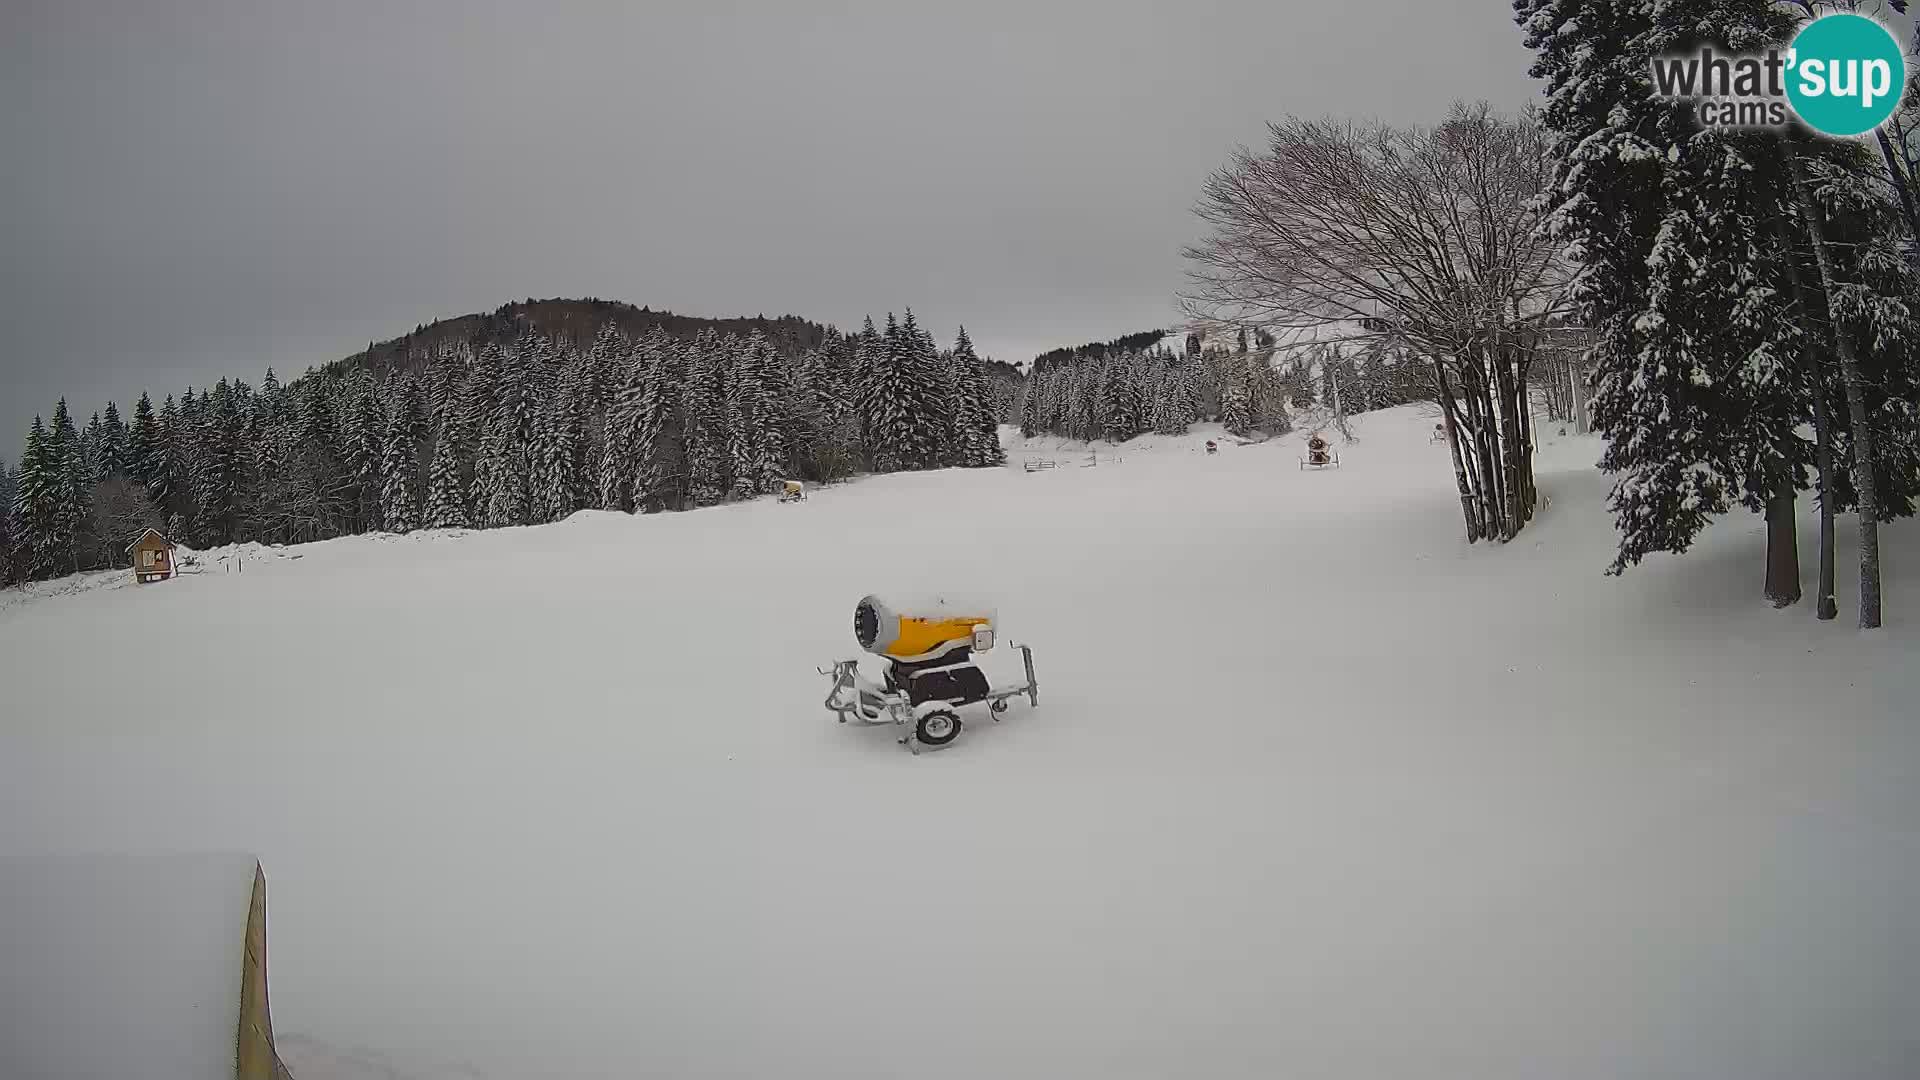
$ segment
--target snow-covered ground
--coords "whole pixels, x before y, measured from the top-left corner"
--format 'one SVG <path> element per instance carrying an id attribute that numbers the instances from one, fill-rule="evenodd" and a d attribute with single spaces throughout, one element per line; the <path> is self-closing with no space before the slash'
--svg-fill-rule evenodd
<path id="1" fill-rule="evenodd" d="M 1551 506 L 1512 546 L 1464 546 L 1444 448 L 1426 442 L 1431 421 L 1406 408 L 1365 417 L 1339 471 L 1299 472 L 1295 437 L 1203 455 L 1192 437 L 1101 450 L 1099 468 L 1069 467 L 1061 444 L 1013 447 L 1064 466 L 869 478 L 784 507 L 771 501 L 644 519 L 586 513 L 560 525 L 449 537 L 357 538 L 155 587 L 100 589 L 0 609 L 0 851 L 234 849 L 258 852 L 270 880 L 272 1017 L 297 1080 L 378 1077 L 1172 1077 L 1899 1080 L 1920 1074 L 1920 531 L 1905 521 L 1886 530 L 1889 627 L 1869 635 L 1851 628 L 1851 526 L 1842 522 L 1842 621 L 1764 606 L 1757 518 L 1728 518 L 1691 553 L 1606 579 L 1613 541 L 1591 439 L 1550 438 L 1540 468 Z M 1042 705 L 976 719 L 950 750 L 909 757 L 886 730 L 837 726 L 814 667 L 854 653 L 850 615 L 860 595 L 895 590 L 994 593 L 1007 635 L 1035 646 Z"/>
<path id="2" fill-rule="evenodd" d="M 241 1003 L 241 981 L 257 863 L 247 855 L 200 853 L 186 856 L 117 858 L 83 855 L 0 857 L 0 1075 L 12 1080 L 65 1080 L 82 1077 L 215 1077 L 232 1074 Z"/>

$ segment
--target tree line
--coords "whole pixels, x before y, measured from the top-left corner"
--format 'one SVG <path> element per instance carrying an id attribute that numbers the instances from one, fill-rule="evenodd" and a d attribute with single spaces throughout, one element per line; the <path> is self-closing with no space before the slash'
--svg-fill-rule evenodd
<path id="1" fill-rule="evenodd" d="M 1802 598 L 1795 500 L 1811 489 L 1820 510 L 1816 612 L 1823 620 L 1837 615 L 1833 516 L 1852 511 L 1859 521 L 1858 622 L 1869 629 L 1882 623 L 1877 525 L 1913 513 L 1920 476 L 1920 278 L 1916 271 L 1912 161 L 1881 131 L 1874 143 L 1818 137 L 1796 124 L 1782 129 L 1702 127 L 1688 102 L 1658 99 L 1650 83 L 1652 59 L 1704 39 L 1739 53 L 1786 47 L 1802 20 L 1838 6 L 1758 0 L 1672 0 L 1573 5 L 1555 0 L 1519 0 L 1514 7 L 1548 94 L 1539 121 L 1550 137 L 1543 228 L 1575 267 L 1569 298 L 1589 334 L 1593 423 L 1609 440 L 1602 466 L 1619 477 L 1610 496 L 1622 536 L 1615 574 L 1657 551 L 1684 552 L 1710 520 L 1739 506 L 1764 515 L 1769 528 L 1764 593 L 1779 607 Z M 1894 127 L 1911 131 L 1912 95 Z"/>
<path id="2" fill-rule="evenodd" d="M 1920 222 L 1908 133 L 1919 130 L 1914 94 L 1872 142 L 1821 138 L 1802 128 L 1705 128 L 1688 101 L 1658 97 L 1651 82 L 1653 59 L 1708 41 L 1734 55 L 1785 48 L 1803 20 L 1850 5 L 1760 0 L 1515 0 L 1514 11 L 1547 92 L 1543 106 L 1514 117 L 1462 105 L 1432 128 L 1292 118 L 1271 125 L 1266 147 L 1238 152 L 1207 180 L 1196 211 L 1211 234 L 1188 251 L 1192 283 L 1184 298 L 1192 316 L 1265 328 L 1283 341 L 1333 324 L 1356 325 L 1424 363 L 1443 419 L 1468 539 L 1512 540 L 1533 516 L 1533 393 L 1543 390 L 1553 412 L 1601 433 L 1620 545 L 1608 572 L 1619 574 L 1656 552 L 1685 552 L 1709 521 L 1740 507 L 1765 516 L 1768 539 L 1763 593 L 1779 607 L 1801 599 L 1796 498 L 1811 491 L 1820 510 L 1816 614 L 1836 617 L 1834 515 L 1853 512 L 1859 521 L 1859 625 L 1881 625 L 1878 524 L 1913 512 L 1920 485 Z"/>
<path id="3" fill-rule="evenodd" d="M 1207 345 L 1204 329 L 1189 334 L 1187 354 L 1178 357 L 1167 347 L 1131 348 L 1124 337 L 1113 343 L 1043 353 L 1029 374 L 1020 403 L 1020 428 L 1026 436 L 1045 433 L 1081 440 L 1123 441 L 1145 433 L 1180 434 L 1201 421 L 1219 423 L 1233 436 L 1273 436 L 1293 430 L 1297 420 L 1344 429 L 1348 415 L 1431 398 L 1424 371 L 1403 352 L 1385 348 L 1320 344 L 1282 349 L 1269 334 L 1239 329 L 1233 345 Z"/>
<path id="4" fill-rule="evenodd" d="M 542 333 L 527 320 L 512 338 L 441 342 L 419 370 L 391 364 L 378 376 L 368 364 L 332 365 L 282 385 L 270 369 L 257 388 L 235 379 L 155 403 L 143 393 L 127 419 L 111 402 L 80 428 L 64 400 L 31 424 L 17 466 L 0 469 L 0 584 L 125 564 L 125 546 L 148 526 L 197 548 L 240 542 L 295 543 L 373 531 L 403 533 L 422 528 L 492 528 L 555 521 L 584 508 L 643 513 L 676 510 L 757 496 L 789 478 L 828 482 L 857 472 L 992 466 L 1002 462 L 997 427 L 1016 395 L 1012 369 L 980 359 L 963 328 L 951 349 L 940 350 L 910 312 L 849 336 L 827 327 L 815 347 L 785 352 L 761 331 L 676 337 L 660 326 L 631 338 L 609 323 L 584 345 Z"/>

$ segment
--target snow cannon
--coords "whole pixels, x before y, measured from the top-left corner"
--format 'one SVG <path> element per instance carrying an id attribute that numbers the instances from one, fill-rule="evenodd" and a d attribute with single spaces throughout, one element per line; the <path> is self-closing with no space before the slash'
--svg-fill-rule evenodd
<path id="1" fill-rule="evenodd" d="M 1030 646 L 1008 643 L 1023 655 L 1025 682 L 996 688 L 973 659 L 973 653 L 990 651 L 995 644 L 997 612 L 991 604 L 963 601 L 947 596 L 909 598 L 868 595 L 857 603 L 852 626 L 860 648 L 886 661 L 884 680 L 876 684 L 860 673 L 858 659 L 841 660 L 819 672 L 834 677 L 825 705 L 842 723 L 895 724 L 911 730 L 899 740 L 917 755 L 920 748 L 950 745 L 962 729 L 959 707 L 986 702 L 996 723 L 1016 696 L 1027 695 L 1031 706 L 1037 706 L 1037 684 Z"/>
<path id="2" fill-rule="evenodd" d="M 915 663 L 946 656 L 958 650 L 986 651 L 992 648 L 996 613 L 990 605 L 956 603 L 942 597 L 891 602 L 870 594 L 857 604 L 853 622 L 856 639 L 865 651 L 900 662 Z"/>

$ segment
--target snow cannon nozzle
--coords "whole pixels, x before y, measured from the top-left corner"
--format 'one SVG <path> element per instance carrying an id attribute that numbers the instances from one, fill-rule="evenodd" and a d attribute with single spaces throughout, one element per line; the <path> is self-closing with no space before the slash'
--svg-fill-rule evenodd
<path id="1" fill-rule="evenodd" d="M 853 618 L 855 637 L 863 650 L 895 660 L 925 660 L 959 649 L 983 651 L 992 647 L 995 633 L 996 613 L 990 604 L 961 602 L 945 596 L 922 598 L 885 598 L 870 594 L 858 603 Z"/>

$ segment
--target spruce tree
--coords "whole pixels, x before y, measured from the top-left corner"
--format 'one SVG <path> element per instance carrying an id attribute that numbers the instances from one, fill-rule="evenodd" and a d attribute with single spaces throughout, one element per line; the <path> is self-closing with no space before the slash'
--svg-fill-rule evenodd
<path id="1" fill-rule="evenodd" d="M 462 460 L 455 429 L 443 426 L 435 446 L 430 469 L 425 525 L 433 529 L 466 528 L 471 526 L 466 485 L 462 470 Z"/>
<path id="2" fill-rule="evenodd" d="M 1801 332 L 1790 317 L 1778 238 L 1792 196 L 1777 135 L 1763 130 L 1700 129 L 1687 103 L 1656 97 L 1651 84 L 1651 61 L 1704 39 L 1738 53 L 1782 45 L 1793 27 L 1789 15 L 1760 0 L 1690 0 L 1605 4 L 1578 10 L 1555 0 L 1520 0 L 1515 11 L 1537 56 L 1533 74 L 1549 83 L 1542 122 L 1553 135 L 1555 178 L 1549 227 L 1579 260 L 1574 295 L 1581 321 L 1590 329 L 1594 428 L 1609 439 L 1600 465 L 1618 476 L 1610 499 L 1622 540 L 1610 572 L 1618 574 L 1653 551 L 1684 552 L 1710 519 L 1739 503 L 1761 510 L 1802 486 L 1810 450 L 1796 432 L 1808 404 L 1792 365 Z"/>
<path id="3" fill-rule="evenodd" d="M 706 330 L 688 348 L 686 380 L 682 390 L 680 408 L 687 477 L 687 494 L 697 506 L 711 505 L 723 500 L 729 488 L 725 381 L 722 370 L 723 346 L 717 334 Z"/>
<path id="4" fill-rule="evenodd" d="M 133 419 L 129 429 L 126 467 L 128 476 L 141 485 L 150 487 L 155 477 L 155 463 L 158 457 L 159 432 L 156 417 L 149 395 L 143 391 L 135 407 Z"/>
<path id="5" fill-rule="evenodd" d="M 1252 410 L 1250 372 L 1245 353 L 1235 353 L 1227 358 L 1221 395 L 1221 409 L 1220 422 L 1229 433 L 1236 435 L 1247 435 L 1252 427 Z"/>
<path id="6" fill-rule="evenodd" d="M 402 414 L 392 418 L 385 442 L 382 466 L 381 515 L 385 531 L 403 535 L 419 527 L 418 485 L 416 475 L 418 464 L 406 416 Z"/>
<path id="7" fill-rule="evenodd" d="M 613 395 L 606 414 L 605 429 L 596 465 L 597 506 L 606 511 L 628 511 L 634 508 L 633 495 L 634 466 L 633 453 L 633 431 L 640 411 L 645 385 L 644 375 L 639 364 L 630 364 L 621 373 L 621 381 Z"/>
<path id="8" fill-rule="evenodd" d="M 999 439 L 998 414 L 992 407 L 985 366 L 976 353 L 963 325 L 958 332 L 951 360 L 955 373 L 957 393 L 956 426 L 959 447 L 958 464 L 967 467 L 991 467 L 1004 463 L 1004 454 Z"/>
<path id="9" fill-rule="evenodd" d="M 102 465 L 103 424 L 99 412 L 91 414 L 89 422 L 79 435 L 79 464 L 81 473 L 89 487 L 103 480 Z"/>
<path id="10" fill-rule="evenodd" d="M 0 588 L 8 587 L 18 582 L 24 574 L 24 562 L 20 553 L 20 530 L 16 520 L 16 504 L 19 487 L 17 474 L 9 470 L 4 458 L 0 458 Z"/>
<path id="11" fill-rule="evenodd" d="M 736 495 L 748 497 L 767 492 L 779 477 L 782 457 L 780 412 L 778 408 L 780 369 L 773 345 L 758 329 L 749 339 L 727 338 L 727 347 L 733 361 L 726 388 L 727 442 Z"/>
<path id="12" fill-rule="evenodd" d="M 284 390 L 273 369 L 270 365 L 265 372 L 256 404 L 256 419 L 263 424 L 281 418 L 284 404 Z"/>
<path id="13" fill-rule="evenodd" d="M 192 543 L 209 547 L 232 541 L 240 500 L 242 425 L 234 388 L 224 378 L 201 399 L 191 434 L 193 450 L 189 458 L 189 484 L 193 497 Z"/>
<path id="14" fill-rule="evenodd" d="M 904 351 L 898 364 L 898 390 L 903 393 L 899 451 L 907 469 L 936 468 L 942 461 L 944 424 L 942 416 L 943 400 L 939 362 L 933 342 L 919 327 L 912 310 L 908 307 L 900 324 L 896 347 Z"/>
<path id="15" fill-rule="evenodd" d="M 862 329 L 853 343 L 850 386 L 864 456 L 869 467 L 880 470 L 879 407 L 878 399 L 879 373 L 886 363 L 885 342 L 869 314 L 864 319 Z"/>
<path id="16" fill-rule="evenodd" d="M 27 578 L 44 579 L 68 572 L 72 568 L 74 539 L 66 508 L 70 483 L 53 435 L 37 415 L 32 422 L 21 456 L 15 501 L 15 516 L 27 557 Z"/>
<path id="17" fill-rule="evenodd" d="M 128 474 L 128 433 L 115 403 L 109 401 L 105 406 L 98 461 L 101 480 Z"/>
<path id="18" fill-rule="evenodd" d="M 659 460 L 661 448 L 660 441 L 669 417 L 682 405 L 687 374 L 684 364 L 687 354 L 682 345 L 661 332 L 656 332 L 644 346 L 639 362 L 643 370 L 641 389 L 629 433 L 628 461 L 632 470 L 632 499 L 636 512 L 660 508 L 667 500 L 666 477 Z"/>
<path id="19" fill-rule="evenodd" d="M 488 528 L 527 524 L 531 519 L 532 442 L 544 365 L 551 344 L 528 333 L 503 355 L 494 407 L 478 452 L 485 468 L 476 465 L 476 499 L 480 505 L 481 523 Z"/>
<path id="20" fill-rule="evenodd" d="M 538 522 L 558 521 L 577 509 L 580 497 L 580 476 L 578 470 L 578 445 L 580 438 L 577 420 L 567 393 L 552 395 L 541 409 L 536 421 L 533 444 L 530 450 L 532 458 L 531 489 L 531 520 Z"/>

